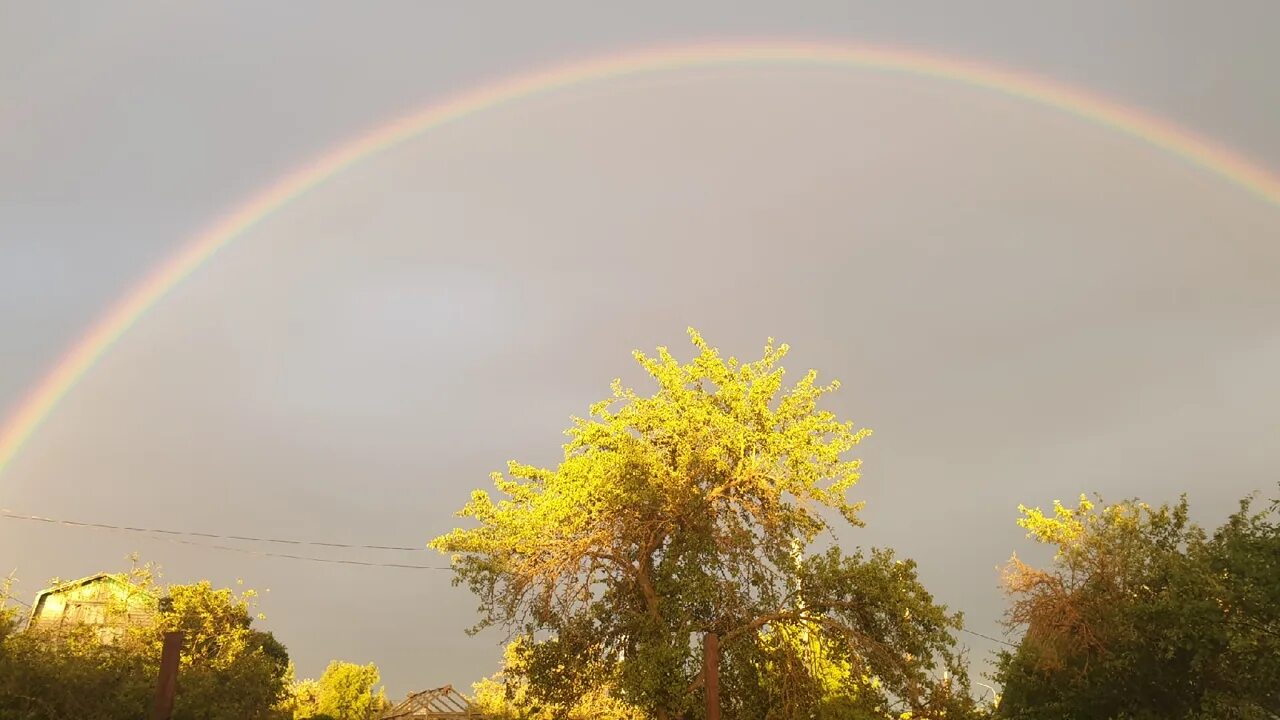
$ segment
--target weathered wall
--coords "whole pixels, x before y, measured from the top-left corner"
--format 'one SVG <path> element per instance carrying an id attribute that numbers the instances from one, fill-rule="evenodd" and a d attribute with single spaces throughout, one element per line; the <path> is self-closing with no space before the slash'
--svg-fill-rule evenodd
<path id="1" fill-rule="evenodd" d="M 128 583 L 114 578 L 104 577 L 45 594 L 33 610 L 30 627 L 51 630 L 57 630 L 79 625 L 95 625 L 107 630 L 129 624 L 145 622 L 152 616 L 155 601 Z"/>

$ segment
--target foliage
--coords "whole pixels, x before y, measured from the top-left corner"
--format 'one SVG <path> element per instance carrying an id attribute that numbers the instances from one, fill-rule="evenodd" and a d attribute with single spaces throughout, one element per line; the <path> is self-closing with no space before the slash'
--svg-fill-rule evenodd
<path id="1" fill-rule="evenodd" d="M 295 720 L 306 720 L 316 718 L 319 713 L 319 682 L 313 679 L 304 679 L 290 684 L 287 698 L 279 707 Z"/>
<path id="2" fill-rule="evenodd" d="M 732 708 L 737 717 L 766 717 L 771 699 L 784 688 L 825 687 L 807 664 L 782 662 L 767 641 L 788 626 L 823 638 L 824 651 L 879 694 L 881 713 L 932 712 L 940 702 L 964 713 L 968 688 L 949 633 L 959 624 L 917 584 L 913 566 L 882 552 L 845 558 L 838 550 L 805 554 L 838 517 L 857 527 L 859 505 L 846 496 L 859 478 L 859 461 L 844 456 L 869 434 L 817 407 L 839 384 L 819 386 L 813 371 L 784 389 L 781 362 L 789 348 L 769 341 L 760 360 L 748 363 L 724 358 L 690 329 L 698 357 L 683 365 L 662 347 L 655 358 L 636 352 L 636 360 L 659 387 L 652 397 L 643 397 L 614 380 L 612 397 L 591 407 L 589 418 L 574 418 L 561 464 L 554 471 L 511 462 L 507 476 L 493 475 L 499 500 L 479 489 L 459 514 L 479 523 L 434 539 L 433 548 L 453 554 L 457 582 L 466 584 L 480 598 L 480 620 L 474 630 L 496 625 L 527 639 L 522 673 L 535 700 L 567 708 L 601 688 L 614 688 L 619 698 L 659 718 L 700 714 L 700 635 L 707 630 L 721 635 L 724 655 L 722 688 L 727 705 L 753 697 L 761 702 Z M 937 668 L 950 672 L 946 682 L 932 675 Z"/>
<path id="3" fill-rule="evenodd" d="M 747 676 L 735 684 L 739 691 L 722 702 L 733 717 L 812 718 L 957 717 L 976 714 L 961 658 L 954 651 L 950 631 L 959 628 L 959 619 L 937 605 L 919 582 L 913 561 L 896 559 L 889 549 L 846 557 L 834 549 L 807 559 L 798 570 L 797 611 L 726 650 L 742 659 L 727 666 L 728 678 L 740 673 Z M 942 678 L 934 677 L 935 662 L 943 668 Z"/>
<path id="4" fill-rule="evenodd" d="M 288 697 L 279 707 L 296 720 L 362 720 L 375 717 L 390 706 L 383 689 L 379 687 L 380 673 L 375 664 L 362 665 L 334 660 L 329 664 L 319 680 L 307 679 L 290 683 Z"/>
<path id="5" fill-rule="evenodd" d="M 365 720 L 374 716 L 388 706 L 384 691 L 378 687 L 380 680 L 379 669 L 372 663 L 362 665 L 334 660 L 328 666 L 317 683 L 317 714 L 329 715 L 336 720 Z"/>
<path id="6" fill-rule="evenodd" d="M 487 717 L 493 720 L 644 720 L 644 716 L 640 711 L 614 696 L 610 687 L 602 685 L 591 689 L 570 706 L 540 701 L 530 693 L 527 678 L 527 647 L 523 641 L 517 640 L 506 646 L 502 670 L 492 677 L 482 680 L 474 685 L 473 705 Z"/>
<path id="7" fill-rule="evenodd" d="M 1052 514 L 1023 507 L 1020 523 L 1034 540 L 1057 548 L 1051 569 L 1036 569 L 1013 557 L 1004 577 L 1012 600 L 1008 623 L 1026 631 L 1017 651 L 1001 653 L 995 678 L 1004 685 L 1001 715 L 1020 718 L 1163 718 L 1273 718 L 1280 715 L 1280 533 L 1277 529 L 1277 504 L 1262 513 L 1252 512 L 1249 499 L 1211 536 L 1189 521 L 1187 499 L 1157 508 L 1132 500 L 1100 507 L 1083 496 L 1075 509 L 1056 503 Z"/>
<path id="8" fill-rule="evenodd" d="M 88 720 L 134 720 L 146 709 L 154 691 L 154 677 L 144 657 L 125 648 L 103 644 L 96 635 L 83 628 L 68 633 L 55 644 L 44 632 L 21 632 L 6 638 L 0 653 L 0 717 L 27 720 L 54 720 L 64 718 L 84 718 Z"/>
<path id="9" fill-rule="evenodd" d="M 269 634 L 252 628 L 252 591 L 236 594 L 228 589 L 215 590 L 206 580 L 192 585 L 171 585 L 166 589 L 173 602 L 171 611 L 157 613 L 151 621 L 136 622 L 117 637 L 104 637 L 86 625 L 54 632 L 39 627 L 5 637 L 0 644 L 0 717 L 29 720 L 75 717 L 90 720 L 132 719 L 145 715 L 153 699 L 163 632 L 181 628 L 186 634 L 174 719 L 239 720 L 274 717 L 272 708 L 283 695 L 288 664 L 287 650 Z M 136 591 L 150 597 L 160 594 L 153 567 L 136 567 L 120 576 Z M 112 608 L 117 621 L 123 607 Z"/>
<path id="10" fill-rule="evenodd" d="M 156 627 L 139 629 L 139 640 L 153 657 L 159 657 L 162 632 L 184 631 L 184 644 L 181 659 L 179 692 L 175 706 L 175 719 L 190 716 L 208 720 L 262 717 L 284 697 L 288 655 L 286 649 L 269 633 L 253 629 L 251 612 L 256 594 L 251 589 L 237 595 L 230 588 L 214 589 L 207 580 L 192 584 L 169 586 L 167 595 L 172 601 L 172 610 L 159 615 Z"/>
<path id="11" fill-rule="evenodd" d="M 13 587 L 16 581 L 13 572 L 0 581 L 0 642 L 13 633 L 17 626 L 19 612 L 17 607 L 11 603 L 13 596 Z"/>

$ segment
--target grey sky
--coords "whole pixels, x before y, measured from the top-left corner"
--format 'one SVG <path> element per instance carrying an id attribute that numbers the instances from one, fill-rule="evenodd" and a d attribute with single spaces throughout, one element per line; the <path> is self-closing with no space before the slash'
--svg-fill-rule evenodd
<path id="1" fill-rule="evenodd" d="M 552 464 L 568 417 L 603 395 L 612 376 L 633 377 L 628 351 L 664 343 L 687 355 L 683 329 L 692 323 L 726 351 L 747 357 L 771 334 L 796 347 L 791 363 L 846 382 L 834 407 L 877 432 L 864 448 L 868 529 L 846 535 L 849 545 L 890 544 L 919 560 L 928 585 L 982 633 L 999 632 L 995 566 L 1024 544 L 1013 509 L 1094 490 L 1164 502 L 1186 489 L 1206 519 L 1219 519 L 1244 492 L 1275 487 L 1280 349 L 1280 211 L 1169 155 L 1059 113 L 961 86 L 855 70 L 735 70 L 675 73 L 586 86 L 485 112 L 360 165 L 270 218 L 183 285 L 118 345 L 58 410 L 0 481 L 0 506 L 23 512 L 102 522 L 363 543 L 420 544 L 451 525 L 450 513 L 508 457 Z M 960 14 L 947 3 L 649 3 L 623 12 L 598 3 L 337 5 L 0 3 L 0 407 L 9 408 L 108 304 L 193 233 L 275 178 L 380 121 L 481 81 L 571 58 L 698 39 L 769 36 L 894 43 L 1026 69 L 1136 104 L 1280 169 L 1280 52 L 1268 46 L 1280 16 L 1277 4 L 1164 2 L 972 3 Z M 204 577 L 271 589 L 262 608 L 306 675 L 333 657 L 379 663 L 393 695 L 450 681 L 463 687 L 496 667 L 495 637 L 465 638 L 474 602 L 441 573 L 309 564 L 0 520 L 0 566 L 17 568 L 28 596 L 46 579 L 118 567 L 131 549 L 162 563 L 174 582 Z M 439 564 L 429 553 L 328 556 Z M 967 637 L 979 662 L 990 645 Z"/>

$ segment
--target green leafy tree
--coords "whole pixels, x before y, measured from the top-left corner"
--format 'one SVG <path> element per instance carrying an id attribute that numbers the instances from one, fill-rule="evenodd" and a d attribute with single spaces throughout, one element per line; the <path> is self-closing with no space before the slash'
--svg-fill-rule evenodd
<path id="1" fill-rule="evenodd" d="M 1189 520 L 1186 498 L 1171 506 L 1153 507 L 1133 500 L 1102 507 L 1083 497 L 1074 509 L 1056 503 L 1052 513 L 1023 508 L 1020 523 L 1035 541 L 1056 547 L 1055 559 L 1048 569 L 1034 568 L 1013 557 L 1004 576 L 1012 600 L 1008 621 L 1025 632 L 1017 651 L 1001 653 L 995 678 L 1004 686 L 1000 715 L 1013 718 L 1149 719 L 1280 718 L 1280 536 L 1277 532 L 1277 506 L 1256 514 L 1248 501 L 1211 537 Z"/>
<path id="2" fill-rule="evenodd" d="M 252 590 L 237 592 L 229 588 L 215 588 L 206 580 L 191 584 L 170 585 L 162 591 L 154 585 L 150 573 L 135 570 L 132 577 L 140 587 L 154 593 L 167 595 L 171 608 L 157 613 L 154 624 L 132 627 L 130 641 L 145 657 L 159 659 L 164 632 L 181 631 L 185 634 L 179 673 L 180 679 L 174 713 L 175 719 L 228 720 L 235 718 L 269 718 L 287 693 L 288 651 L 269 633 L 253 628 L 256 592 Z"/>
<path id="3" fill-rule="evenodd" d="M 306 720 L 315 718 L 319 713 L 319 682 L 313 679 L 303 679 L 303 680 L 291 683 L 288 697 L 280 706 L 293 720 Z"/>
<path id="4" fill-rule="evenodd" d="M 1221 654 L 1206 702 L 1210 716 L 1261 717 L 1280 718 L 1280 500 L 1278 496 L 1265 511 L 1254 512 L 1248 499 L 1241 502 L 1240 510 L 1215 532 L 1208 545 L 1206 562 L 1220 600 L 1227 637 L 1227 651 Z"/>
<path id="5" fill-rule="evenodd" d="M 229 588 L 216 589 L 206 580 L 194 584 L 169 586 L 168 591 L 173 610 L 160 614 L 155 628 L 142 629 L 140 638 L 154 658 L 159 656 L 161 635 L 166 631 L 181 630 L 185 635 L 180 672 L 181 680 L 175 706 L 175 720 L 188 717 L 206 720 L 264 717 L 285 697 L 288 651 L 269 633 L 252 628 L 255 591 L 247 590 L 238 594 Z"/>
<path id="6" fill-rule="evenodd" d="M 645 714 L 614 696 L 610 687 L 603 685 L 592 688 L 570 706 L 540 701 L 530 693 L 527 678 L 527 647 L 523 641 L 517 640 L 506 646 L 502 670 L 492 677 L 482 680 L 474 685 L 473 706 L 490 720 L 645 720 Z"/>
<path id="7" fill-rule="evenodd" d="M 124 647 L 103 644 L 97 635 L 87 628 L 71 629 L 56 638 L 45 632 L 31 631 L 15 633 L 6 638 L 0 648 L 0 716 L 8 720 L 52 720 L 60 718 L 84 718 L 88 720 L 130 720 L 140 715 L 154 690 L 154 675 L 147 676 L 151 667 L 143 656 Z"/>
<path id="8" fill-rule="evenodd" d="M 655 358 L 636 352 L 636 360 L 658 386 L 655 394 L 646 398 L 614 381 L 612 397 L 591 407 L 589 418 L 575 418 L 560 466 L 553 470 L 511 462 L 507 475 L 494 474 L 499 500 L 479 489 L 459 514 L 479 523 L 434 539 L 432 547 L 452 555 L 457 578 L 480 598 L 478 630 L 495 625 L 526 639 L 522 669 L 531 699 L 568 708 L 603 686 L 615 690 L 617 698 L 662 720 L 702 712 L 700 634 L 713 631 L 723 639 L 723 702 L 738 718 L 766 717 L 781 687 L 794 690 L 796 707 L 816 708 L 824 692 L 810 664 L 779 662 L 769 643 L 788 627 L 822 638 L 825 656 L 860 680 L 882 717 L 908 712 L 968 712 L 967 683 L 950 634 L 960 623 L 919 586 L 913 565 L 882 551 L 845 557 L 837 548 L 814 550 L 818 537 L 838 524 L 859 526 L 859 504 L 846 497 L 859 478 L 859 461 L 845 456 L 869 434 L 817 406 L 838 384 L 819 386 L 812 370 L 789 388 L 783 385 L 785 346 L 768 342 L 759 361 L 726 360 L 690 329 L 698 357 L 683 365 L 662 347 Z"/>
<path id="9" fill-rule="evenodd" d="M 380 676 L 378 668 L 372 663 L 362 665 L 334 660 L 328 666 L 316 684 L 315 693 L 317 715 L 325 715 L 337 720 L 367 720 L 374 717 L 388 706 L 384 690 L 379 686 Z"/>

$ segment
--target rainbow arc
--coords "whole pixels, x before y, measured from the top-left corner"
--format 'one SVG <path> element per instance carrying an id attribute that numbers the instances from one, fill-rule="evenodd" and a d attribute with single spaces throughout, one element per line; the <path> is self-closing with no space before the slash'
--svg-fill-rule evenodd
<path id="1" fill-rule="evenodd" d="M 382 125 L 281 178 L 198 234 L 123 296 L 66 352 L 25 398 L 0 429 L 0 475 L 8 467 L 31 436 L 90 369 L 159 301 L 220 251 L 277 210 L 360 161 L 386 151 L 425 132 L 482 111 L 532 96 L 611 78 L 706 67 L 801 65 L 858 68 L 940 79 L 999 93 L 1060 110 L 1174 154 L 1271 204 L 1280 207 L 1280 177 L 1225 146 L 1196 135 L 1141 110 L 1040 77 L 982 63 L 893 47 L 805 42 L 761 41 L 710 43 L 614 55 L 514 77 L 468 91 Z"/>

